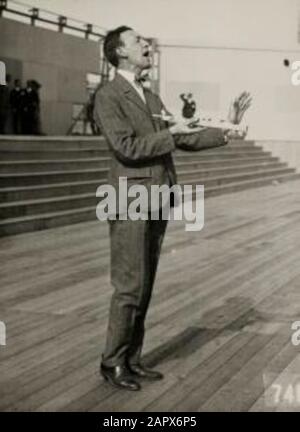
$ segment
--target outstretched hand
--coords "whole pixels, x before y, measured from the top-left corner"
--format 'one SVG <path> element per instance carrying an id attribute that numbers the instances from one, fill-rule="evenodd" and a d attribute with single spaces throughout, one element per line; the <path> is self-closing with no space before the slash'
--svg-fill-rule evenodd
<path id="1" fill-rule="evenodd" d="M 250 93 L 244 91 L 236 98 L 234 100 L 230 106 L 228 116 L 228 121 L 234 124 L 240 124 L 241 121 L 246 111 L 250 108 L 252 100 Z"/>
<path id="2" fill-rule="evenodd" d="M 206 127 L 200 126 L 199 123 L 199 119 L 193 121 L 189 120 L 184 120 L 178 121 L 177 122 L 175 118 L 171 123 L 171 127 L 169 129 L 172 135 L 179 134 L 183 134 L 187 135 L 194 134 L 198 132 L 202 131 L 207 128 Z"/>
<path id="3" fill-rule="evenodd" d="M 248 128 L 244 128 L 246 129 L 241 129 L 240 131 L 236 131 L 230 130 L 224 131 L 224 132 L 229 140 L 233 140 L 237 139 L 240 140 L 244 140 L 246 137 L 248 132 Z"/>

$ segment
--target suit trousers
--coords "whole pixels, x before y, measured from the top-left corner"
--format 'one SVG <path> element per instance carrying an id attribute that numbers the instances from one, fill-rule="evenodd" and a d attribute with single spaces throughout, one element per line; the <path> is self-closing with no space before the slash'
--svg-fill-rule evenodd
<path id="1" fill-rule="evenodd" d="M 109 367 L 124 365 L 127 361 L 131 364 L 137 364 L 140 360 L 145 330 L 145 319 L 152 293 L 157 268 L 162 244 L 168 220 L 152 220 L 146 220 L 109 220 L 111 248 L 111 283 L 114 290 L 111 301 L 108 324 L 106 346 L 102 358 L 103 364 Z"/>

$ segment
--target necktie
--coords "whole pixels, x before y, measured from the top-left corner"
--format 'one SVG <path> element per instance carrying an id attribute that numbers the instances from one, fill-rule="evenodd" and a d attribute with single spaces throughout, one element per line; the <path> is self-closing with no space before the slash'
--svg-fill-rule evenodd
<path id="1" fill-rule="evenodd" d="M 146 80 L 147 79 L 143 76 L 139 75 L 135 75 L 135 80 L 134 80 L 137 85 L 139 86 L 143 86 L 143 84 Z"/>
<path id="2" fill-rule="evenodd" d="M 143 84 L 145 83 L 146 79 L 146 77 L 142 76 L 135 76 L 135 84 L 143 91 L 145 102 L 146 107 L 149 113 L 150 118 L 154 128 L 156 131 L 160 130 L 159 124 L 160 123 L 155 121 L 152 115 L 152 110 L 151 110 L 147 96 L 147 92 L 144 91 L 144 87 Z"/>

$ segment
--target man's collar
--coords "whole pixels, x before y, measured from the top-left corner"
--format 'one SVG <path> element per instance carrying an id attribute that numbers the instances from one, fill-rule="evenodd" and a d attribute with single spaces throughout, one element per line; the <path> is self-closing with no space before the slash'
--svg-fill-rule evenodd
<path id="1" fill-rule="evenodd" d="M 114 82 L 116 86 L 120 89 L 120 91 L 124 92 L 126 96 L 127 97 L 133 101 L 144 111 L 149 115 L 149 111 L 145 103 L 141 97 L 138 93 L 137 89 L 135 84 L 131 83 L 121 74 L 120 75 L 119 70 L 115 77 Z"/>
<path id="2" fill-rule="evenodd" d="M 136 77 L 135 78 L 135 73 L 131 71 L 120 69 L 118 69 L 118 73 L 129 82 L 132 84 L 133 83 L 135 83 Z"/>

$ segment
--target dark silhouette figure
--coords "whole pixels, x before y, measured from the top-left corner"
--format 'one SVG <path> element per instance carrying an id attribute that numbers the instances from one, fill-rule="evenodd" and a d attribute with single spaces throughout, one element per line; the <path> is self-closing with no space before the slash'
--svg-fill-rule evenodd
<path id="1" fill-rule="evenodd" d="M 22 89 L 21 82 L 18 78 L 14 82 L 14 88 L 11 90 L 10 95 L 10 106 L 12 117 L 12 124 L 13 134 L 18 135 L 22 133 L 22 113 L 24 101 L 24 90 Z"/>
<path id="2" fill-rule="evenodd" d="M 100 130 L 97 125 L 94 118 L 95 95 L 95 92 L 94 92 L 90 94 L 88 104 L 87 102 L 86 109 L 86 122 L 90 124 L 91 130 L 93 135 L 100 135 Z"/>
<path id="3" fill-rule="evenodd" d="M 6 79 L 6 86 L 0 85 L 0 134 L 5 134 L 7 131 L 7 125 L 9 116 L 10 108 L 10 92 L 9 85 L 11 81 L 11 76 L 7 74 Z"/>
<path id="4" fill-rule="evenodd" d="M 194 117 L 196 110 L 196 104 L 191 93 L 185 94 L 184 93 L 180 95 L 180 97 L 184 104 L 182 110 L 182 116 L 186 119 L 190 119 Z"/>
<path id="5" fill-rule="evenodd" d="M 39 90 L 41 86 L 37 81 L 33 80 L 29 80 L 23 94 L 22 109 L 22 133 L 26 135 L 41 135 L 40 112 L 40 103 Z"/>

